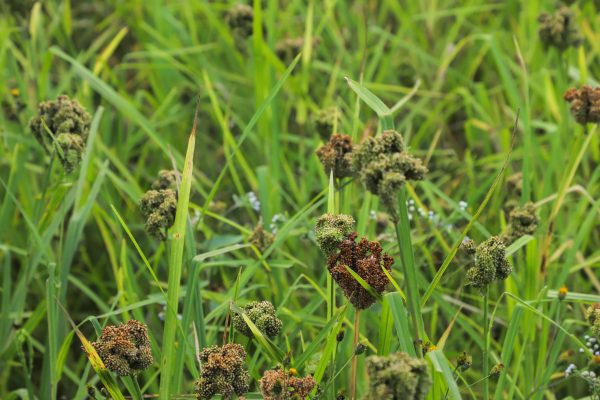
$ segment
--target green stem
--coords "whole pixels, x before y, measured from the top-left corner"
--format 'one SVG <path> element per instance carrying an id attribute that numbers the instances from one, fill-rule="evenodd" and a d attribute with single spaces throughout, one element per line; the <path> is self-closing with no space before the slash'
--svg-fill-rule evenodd
<path id="1" fill-rule="evenodd" d="M 401 255 L 402 261 L 403 272 L 406 283 L 407 303 L 411 316 L 413 335 L 417 355 L 421 356 L 422 354 L 420 343 L 425 337 L 424 325 L 419 298 L 417 278 L 417 272 L 415 264 L 412 242 L 410 232 L 410 224 L 408 218 L 408 212 L 406 204 L 406 189 L 402 188 L 399 193 L 398 198 L 398 217 L 395 223 L 395 228 L 399 250 Z"/>
<path id="2" fill-rule="evenodd" d="M 355 309 L 354 331 L 354 335 L 353 348 L 354 355 L 352 359 L 351 375 L 350 386 L 350 400 L 356 400 L 356 386 L 357 366 L 358 356 L 357 358 L 356 350 L 359 343 L 360 325 L 360 309 Z"/>
<path id="3" fill-rule="evenodd" d="M 489 345 L 490 347 L 489 338 L 489 326 L 488 319 L 489 297 L 489 288 L 486 287 L 485 292 L 483 299 L 483 333 L 484 337 L 483 360 L 483 368 L 484 374 L 489 374 Z M 483 400 L 489 400 L 489 379 L 485 379 L 483 382 Z"/>

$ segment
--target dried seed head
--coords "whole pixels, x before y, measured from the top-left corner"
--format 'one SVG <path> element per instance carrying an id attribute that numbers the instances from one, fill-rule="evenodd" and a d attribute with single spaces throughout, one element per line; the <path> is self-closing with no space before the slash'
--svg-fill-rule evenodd
<path id="1" fill-rule="evenodd" d="M 166 239 L 165 231 L 173 225 L 175 218 L 177 203 L 177 192 L 172 189 L 165 189 L 161 190 L 150 190 L 143 195 L 140 201 L 140 209 L 146 221 L 145 228 L 149 234 L 162 240 Z"/>
<path id="2" fill-rule="evenodd" d="M 313 126 L 315 130 L 324 141 L 329 140 L 333 133 L 337 126 L 339 129 L 340 114 L 340 110 L 336 107 L 327 107 L 319 110 L 311 116 L 311 121 Z M 351 139 L 348 144 L 352 146 Z M 339 136 L 345 136 L 344 134 Z"/>
<path id="3" fill-rule="evenodd" d="M 122 324 L 118 326 L 108 326 L 104 328 L 98 341 L 91 343 L 107 368 L 121 376 L 132 375 L 136 374 L 145 369 L 152 364 L 153 360 L 146 325 L 134 320 L 129 320 L 126 324 Z"/>
<path id="4" fill-rule="evenodd" d="M 352 155 L 354 147 L 350 135 L 333 134 L 330 138 L 328 143 L 317 150 L 316 153 L 323 166 L 327 175 L 332 171 L 335 178 L 341 179 L 341 178 L 353 176 L 352 161 Z"/>
<path id="5" fill-rule="evenodd" d="M 428 369 L 427 362 L 423 359 L 413 358 L 404 353 L 395 353 L 388 356 L 371 356 L 366 359 L 368 376 L 370 380 L 369 387 L 365 400 L 395 399 L 412 400 L 425 400 L 432 383 Z"/>
<path id="6" fill-rule="evenodd" d="M 40 103 L 38 107 L 38 115 L 32 118 L 29 123 L 29 127 L 36 139 L 44 148 L 49 155 L 56 149 L 57 154 L 66 172 L 70 173 L 79 166 L 82 158 L 91 123 L 91 115 L 75 100 L 70 100 L 66 95 L 61 95 L 55 100 Z"/>
<path id="7" fill-rule="evenodd" d="M 390 280 L 381 268 L 385 268 L 389 272 L 393 263 L 393 258 L 386 254 L 382 254 L 382 248 L 379 242 L 363 239 L 356 243 L 357 233 L 353 232 L 339 244 L 339 252 L 328 256 L 328 269 L 333 278 L 342 289 L 345 295 L 357 309 L 365 309 L 376 303 L 376 298 L 359 283 L 345 267 L 348 267 L 361 277 L 376 293 L 382 293 Z"/>
<path id="8" fill-rule="evenodd" d="M 598 337 L 600 337 L 600 303 L 596 303 L 588 307 L 586 311 L 586 318 L 591 327 L 592 332 Z"/>
<path id="9" fill-rule="evenodd" d="M 262 253 L 273 244 L 275 240 L 275 236 L 271 233 L 265 230 L 263 224 L 261 223 L 256 226 L 256 227 L 251 233 L 248 238 L 248 242 L 253 245 Z"/>
<path id="10" fill-rule="evenodd" d="M 355 226 L 355 221 L 352 216 L 341 214 L 323 214 L 317 221 L 315 229 L 315 234 L 317 242 L 322 251 L 328 256 L 336 252 L 340 244 L 347 236 L 351 234 Z"/>
<path id="11" fill-rule="evenodd" d="M 562 6 L 553 14 L 543 13 L 537 18 L 540 24 L 538 32 L 541 41 L 545 47 L 556 47 L 559 51 L 563 51 L 571 47 L 576 47 L 580 45 L 582 41 L 582 37 L 576 24 L 574 13 L 567 6 Z"/>
<path id="12" fill-rule="evenodd" d="M 576 121 L 581 124 L 584 125 L 588 123 L 600 123 L 600 88 L 593 88 L 589 86 L 584 86 L 580 89 L 572 88 L 567 91 L 564 96 L 564 99 L 571 104 L 571 112 Z"/>
<path id="13" fill-rule="evenodd" d="M 465 371 L 469 369 L 472 365 L 472 356 L 468 354 L 468 353 L 464 351 L 460 355 L 457 360 L 457 368 L 462 371 Z"/>
<path id="14" fill-rule="evenodd" d="M 502 240 L 498 236 L 494 236 L 477 246 L 475 253 L 475 265 L 467 271 L 467 284 L 471 285 L 482 291 L 491 283 L 496 280 L 503 280 L 507 278 L 512 271 L 512 267 L 506 257 L 505 246 Z"/>
<path id="15" fill-rule="evenodd" d="M 170 189 L 177 190 L 177 172 L 173 170 L 160 170 L 158 174 L 158 178 L 151 184 L 151 189 L 156 190 Z"/>
<path id="16" fill-rule="evenodd" d="M 305 399 L 313 389 L 316 383 L 313 377 L 309 375 L 303 378 L 297 377 L 292 374 L 287 372 L 282 369 L 274 369 L 265 372 L 259 383 L 264 400 L 296 400 Z"/>
<path id="17" fill-rule="evenodd" d="M 238 344 L 230 343 L 221 347 L 214 346 L 203 349 L 200 353 L 200 359 L 202 363 L 202 367 L 200 377 L 196 382 L 195 389 L 196 395 L 199 400 L 207 400 L 218 394 L 222 395 L 224 399 L 232 399 L 234 395 L 241 396 L 249 390 L 249 375 L 245 368 L 245 363 L 246 353 L 243 347 Z"/>
<path id="18" fill-rule="evenodd" d="M 253 8 L 249 5 L 238 3 L 227 12 L 226 20 L 236 39 L 245 39 L 252 35 L 253 31 Z"/>
<path id="19" fill-rule="evenodd" d="M 524 235 L 533 235 L 538 227 L 539 219 L 535 213 L 535 205 L 529 201 L 521 207 L 513 209 L 510 213 L 509 218 L 509 224 L 505 232 L 502 236 L 502 239 L 506 245 L 509 245 Z"/>
<path id="20" fill-rule="evenodd" d="M 380 136 L 367 138 L 355 151 L 353 158 L 353 168 L 359 176 L 364 186 L 372 193 L 380 196 L 384 204 L 395 217 L 395 208 L 396 194 L 407 180 L 420 180 L 424 179 L 427 169 L 420 160 L 414 157 L 407 151 L 401 135 L 395 131 L 385 131 Z"/>
<path id="21" fill-rule="evenodd" d="M 242 308 L 248 317 L 260 331 L 271 338 L 273 338 L 278 335 L 282 327 L 282 321 L 277 318 L 275 309 L 272 303 L 268 301 L 255 301 L 248 304 Z M 249 327 L 244 320 L 242 316 L 237 313 L 233 315 L 233 324 L 235 329 L 247 337 L 253 337 L 253 334 Z"/>

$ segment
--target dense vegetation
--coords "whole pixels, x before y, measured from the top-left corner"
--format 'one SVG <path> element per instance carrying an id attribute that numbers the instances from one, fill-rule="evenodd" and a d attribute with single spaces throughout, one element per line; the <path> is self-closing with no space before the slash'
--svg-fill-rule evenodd
<path id="1" fill-rule="evenodd" d="M 0 399 L 170 398 L 327 399 L 600 399 L 600 182 L 600 5 L 598 1 L 534 1 L 256 0 L 247 6 L 232 1 L 7 0 L 0 3 L 0 314 Z"/>

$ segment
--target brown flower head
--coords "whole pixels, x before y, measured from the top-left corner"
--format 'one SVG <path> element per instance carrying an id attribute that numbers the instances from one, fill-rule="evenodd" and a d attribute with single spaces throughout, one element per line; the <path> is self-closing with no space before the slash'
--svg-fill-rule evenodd
<path id="1" fill-rule="evenodd" d="M 572 88 L 567 91 L 563 98 L 571 104 L 571 112 L 576 121 L 581 124 L 584 125 L 588 123 L 600 123 L 600 88 L 593 88 L 589 86 L 584 86 L 580 89 Z"/>
<path id="2" fill-rule="evenodd" d="M 535 213 L 535 205 L 529 201 L 521 207 L 513 209 L 510 213 L 509 218 L 509 224 L 506 230 L 502 235 L 502 239 L 506 245 L 509 245 L 521 237 L 527 235 L 533 235 L 538 227 L 539 219 Z"/>
<path id="3" fill-rule="evenodd" d="M 390 213 L 395 217 L 395 203 L 398 190 L 409 180 L 420 180 L 424 179 L 427 169 L 420 160 L 412 156 L 407 150 L 401 135 L 397 131 L 384 131 L 380 136 L 369 138 L 359 145 L 353 154 L 353 168 L 359 176 L 364 186 L 372 193 L 379 196 Z"/>
<path id="4" fill-rule="evenodd" d="M 580 45 L 582 41 L 582 37 L 576 24 L 574 13 L 567 6 L 562 6 L 553 14 L 543 13 L 537 18 L 540 24 L 538 32 L 541 41 L 545 47 L 556 47 L 559 51 L 563 51 L 571 47 L 576 47 Z"/>
<path id="5" fill-rule="evenodd" d="M 350 177 L 353 175 L 352 164 L 352 153 L 354 148 L 350 135 L 334 134 L 330 138 L 328 143 L 317 150 L 316 153 L 324 168 L 327 175 L 332 171 L 335 178 L 340 179 L 346 177 Z"/>
<path id="6" fill-rule="evenodd" d="M 118 326 L 108 326 L 104 328 L 98 341 L 91 343 L 107 368 L 121 376 L 132 375 L 136 374 L 145 369 L 152 364 L 153 360 L 146 325 L 134 320 L 129 320 L 126 324 L 122 324 Z"/>
<path id="7" fill-rule="evenodd" d="M 244 349 L 240 344 L 230 343 L 221 347 L 214 346 L 203 349 L 200 353 L 200 360 L 202 363 L 200 377 L 196 382 L 195 389 L 196 395 L 199 400 L 205 400 L 210 399 L 217 394 L 221 394 L 224 399 L 231 400 L 235 395 L 242 396 L 249 390 L 249 375 L 245 368 L 245 363 L 246 353 Z"/>
<path id="8" fill-rule="evenodd" d="M 376 303 L 376 298 L 359 283 L 346 268 L 350 268 L 378 293 L 382 293 L 389 282 L 387 275 L 383 272 L 382 267 L 391 272 L 393 258 L 386 254 L 382 254 L 382 248 L 379 242 L 369 240 L 362 238 L 356 243 L 357 233 L 353 232 L 339 244 L 339 252 L 328 256 L 328 269 L 333 278 L 342 289 L 345 295 L 357 309 L 365 309 Z"/>
<path id="9" fill-rule="evenodd" d="M 289 372 L 282 369 L 267 370 L 259 381 L 260 387 L 264 400 L 302 400 L 306 398 L 315 386 L 316 382 L 311 375 L 302 378 L 294 376 Z"/>
<path id="10" fill-rule="evenodd" d="M 29 127 L 32 133 L 48 154 L 52 154 L 55 149 L 58 157 L 67 173 L 72 172 L 80 164 L 89 132 L 91 121 L 91 116 L 80 104 L 77 100 L 72 100 L 62 94 L 55 100 L 40 103 L 38 107 L 38 115 L 30 120 Z"/>
<path id="11" fill-rule="evenodd" d="M 427 362 L 423 359 L 415 358 L 411 357 L 405 353 L 395 353 L 388 356 L 371 356 L 367 358 L 367 370 L 369 377 L 369 388 L 365 400 L 401 399 L 404 400 L 424 400 L 428 393 L 432 383 L 428 368 Z"/>
<path id="12" fill-rule="evenodd" d="M 146 221 L 145 228 L 149 234 L 162 240 L 166 240 L 166 230 L 171 227 L 174 223 L 177 205 L 177 192 L 172 189 L 163 189 L 159 190 L 150 190 L 143 195 L 140 201 L 140 209 Z"/>

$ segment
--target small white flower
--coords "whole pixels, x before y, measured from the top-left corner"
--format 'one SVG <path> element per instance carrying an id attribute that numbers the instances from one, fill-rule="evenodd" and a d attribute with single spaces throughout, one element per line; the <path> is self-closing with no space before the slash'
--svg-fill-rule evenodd
<path id="1" fill-rule="evenodd" d="M 246 195 L 247 198 L 252 208 L 256 211 L 260 211 L 261 205 L 261 204 L 258 198 L 254 192 L 248 192 Z"/>
<path id="2" fill-rule="evenodd" d="M 579 352 L 582 353 L 585 351 L 583 348 L 579 348 Z"/>
<path id="3" fill-rule="evenodd" d="M 467 209 L 468 203 L 466 201 L 461 200 L 458 204 L 459 208 L 463 211 Z"/>

